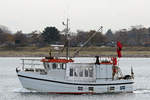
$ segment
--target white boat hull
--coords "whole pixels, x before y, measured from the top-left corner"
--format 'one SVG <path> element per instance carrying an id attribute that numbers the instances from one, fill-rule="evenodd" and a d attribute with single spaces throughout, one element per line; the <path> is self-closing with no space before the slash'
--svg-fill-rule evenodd
<path id="1" fill-rule="evenodd" d="M 39 75 L 37 79 L 37 77 L 32 75 L 20 74 L 18 73 L 19 80 L 20 80 L 23 87 L 27 89 L 34 90 L 38 91 L 39 92 L 59 93 L 65 93 L 69 94 L 70 93 L 77 94 L 94 93 L 114 93 L 129 92 L 133 92 L 133 83 L 135 83 L 131 80 L 122 80 L 107 82 L 106 80 L 102 82 L 92 82 L 88 83 L 74 82 L 60 81 L 44 77 L 43 78 L 42 74 L 40 78 Z M 89 87 L 93 87 L 93 91 L 89 90 Z M 82 90 L 79 90 L 79 87 L 82 87 Z M 114 89 L 112 88 L 113 86 L 114 88 Z M 123 87 L 123 89 L 120 88 Z"/>

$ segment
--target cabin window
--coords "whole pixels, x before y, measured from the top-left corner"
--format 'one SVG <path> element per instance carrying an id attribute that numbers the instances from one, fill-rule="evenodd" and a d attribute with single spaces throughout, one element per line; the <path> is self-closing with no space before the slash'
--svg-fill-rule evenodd
<path id="1" fill-rule="evenodd" d="M 56 69 L 57 68 L 57 64 L 55 63 L 53 63 L 52 66 L 53 69 Z"/>
<path id="2" fill-rule="evenodd" d="M 63 66 L 64 68 L 64 64 L 60 64 L 60 69 L 64 69 Z"/>
<path id="3" fill-rule="evenodd" d="M 62 66 L 62 69 L 66 69 L 66 64 L 62 64 L 63 68 Z"/>
<path id="4" fill-rule="evenodd" d="M 48 70 L 50 66 L 49 65 L 48 63 L 47 66 Z"/>
<path id="5" fill-rule="evenodd" d="M 56 69 L 61 69 L 61 65 L 59 64 L 58 63 Z"/>
<path id="6" fill-rule="evenodd" d="M 76 71 L 74 71 L 74 76 L 77 77 L 78 76 Z"/>
<path id="7" fill-rule="evenodd" d="M 50 71 L 51 67 L 50 69 L 51 65 L 50 63 L 47 63 L 47 69 L 49 69 Z"/>
<path id="8" fill-rule="evenodd" d="M 44 63 L 44 68 L 49 70 L 54 69 L 52 70 L 59 69 L 66 69 L 66 64 L 62 63 Z"/>
<path id="9" fill-rule="evenodd" d="M 47 63 L 43 62 L 45 63 L 43 63 L 44 65 L 45 70 L 47 67 Z"/>
<path id="10" fill-rule="evenodd" d="M 93 68 L 89 68 L 89 77 L 93 77 Z"/>
<path id="11" fill-rule="evenodd" d="M 70 68 L 69 71 L 70 69 L 69 76 L 80 77 L 88 77 L 86 78 L 90 77 L 88 78 L 93 78 L 94 74 L 93 76 L 94 72 L 93 74 L 93 68 L 92 67 L 88 68 L 84 68 L 78 67 L 80 68 Z"/>
<path id="12" fill-rule="evenodd" d="M 78 90 L 81 91 L 83 90 L 83 87 L 78 87 Z"/>
<path id="13" fill-rule="evenodd" d="M 73 68 L 70 68 L 70 76 L 73 76 Z"/>
<path id="14" fill-rule="evenodd" d="M 61 63 L 54 63 L 53 65 L 53 69 L 65 69 L 65 67 L 66 69 L 65 64 Z"/>
<path id="15" fill-rule="evenodd" d="M 120 90 L 125 90 L 125 86 L 120 86 Z"/>
<path id="16" fill-rule="evenodd" d="M 44 61 L 43 66 L 44 64 L 44 69 L 46 67 L 46 63 Z"/>
<path id="17" fill-rule="evenodd" d="M 51 68 L 51 63 L 45 63 L 44 61 L 44 68 L 48 70 L 52 69 Z"/>
<path id="18" fill-rule="evenodd" d="M 79 75 L 81 77 L 83 77 L 83 70 L 80 70 Z"/>
<path id="19" fill-rule="evenodd" d="M 85 77 L 88 77 L 88 68 L 86 68 L 85 71 Z"/>
<path id="20" fill-rule="evenodd" d="M 94 91 L 94 87 L 88 87 L 89 92 L 90 91 Z"/>

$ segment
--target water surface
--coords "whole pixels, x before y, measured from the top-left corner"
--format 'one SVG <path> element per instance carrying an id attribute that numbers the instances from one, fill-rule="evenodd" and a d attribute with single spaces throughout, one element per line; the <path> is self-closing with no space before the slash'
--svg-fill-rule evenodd
<path id="1" fill-rule="evenodd" d="M 150 100 L 150 58 L 121 58 L 119 64 L 124 74 L 129 74 L 132 66 L 135 74 L 135 83 L 134 85 L 135 89 L 134 93 L 128 93 L 112 94 L 108 94 L 90 95 L 70 95 L 54 94 L 42 93 L 38 93 L 33 91 L 29 91 L 23 88 L 22 87 L 17 77 L 15 70 L 15 68 L 21 66 L 21 61 L 19 60 L 23 58 L 17 57 L 0 57 L 0 100 L 35 100 L 33 99 L 40 100 Z M 92 62 L 95 60 L 92 58 L 76 58 L 75 60 L 78 62 L 82 61 L 85 62 Z"/>

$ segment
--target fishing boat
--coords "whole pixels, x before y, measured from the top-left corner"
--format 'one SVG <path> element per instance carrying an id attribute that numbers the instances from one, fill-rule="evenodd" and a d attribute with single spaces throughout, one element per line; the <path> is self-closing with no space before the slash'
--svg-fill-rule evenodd
<path id="1" fill-rule="evenodd" d="M 22 64 L 21 68 L 16 68 L 16 71 L 19 79 L 23 87 L 30 90 L 34 90 L 38 92 L 58 93 L 59 94 L 87 94 L 108 93 L 116 93 L 133 92 L 134 76 L 133 70 L 131 67 L 131 75 L 123 75 L 119 66 L 119 62 L 118 61 L 121 57 L 121 52 L 122 46 L 120 42 L 118 40 L 117 45 L 117 49 L 118 57 L 107 57 L 103 58 L 98 56 L 95 57 L 94 62 L 89 61 L 89 63 L 85 62 L 76 62 L 74 58 L 69 58 L 67 52 L 67 56 L 66 58 L 51 56 L 51 54 L 47 57 L 40 59 L 22 59 Z M 68 51 L 68 48 L 65 50 Z M 79 50 L 76 51 L 79 52 Z"/>

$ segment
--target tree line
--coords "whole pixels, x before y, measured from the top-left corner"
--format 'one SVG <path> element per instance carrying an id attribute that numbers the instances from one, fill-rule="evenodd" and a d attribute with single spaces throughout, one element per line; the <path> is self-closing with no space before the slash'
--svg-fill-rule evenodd
<path id="1" fill-rule="evenodd" d="M 52 44 L 57 44 L 57 45 L 61 44 L 61 45 L 66 43 L 66 34 L 59 30 L 55 27 L 52 26 L 44 28 L 44 29 L 42 32 L 34 31 L 30 33 L 26 33 L 26 34 L 21 31 L 17 31 L 16 33 L 12 33 L 7 27 L 1 26 L 0 27 L 0 47 L 6 47 L 11 48 L 27 46 L 32 46 L 41 47 L 48 46 Z M 122 29 L 114 32 L 110 29 L 104 34 L 100 32 L 97 32 L 98 33 L 88 42 L 87 46 L 115 46 L 116 42 L 119 41 L 125 46 L 150 46 L 150 28 L 140 27 L 135 26 L 130 29 Z M 77 32 L 69 34 L 70 46 L 74 47 L 78 46 L 82 46 L 87 39 L 94 33 L 97 31 L 93 30 L 86 31 L 78 30 L 77 30 Z"/>

